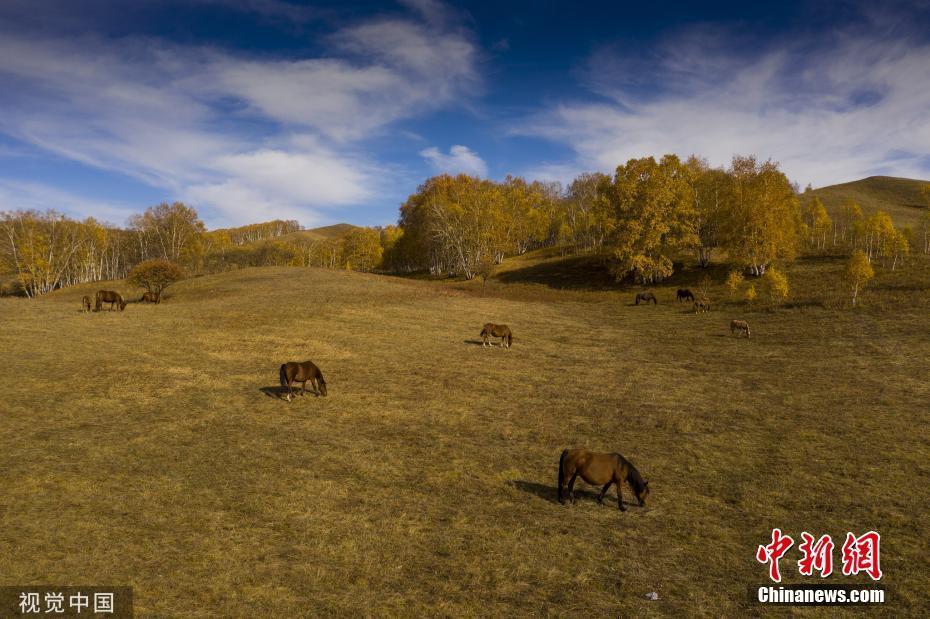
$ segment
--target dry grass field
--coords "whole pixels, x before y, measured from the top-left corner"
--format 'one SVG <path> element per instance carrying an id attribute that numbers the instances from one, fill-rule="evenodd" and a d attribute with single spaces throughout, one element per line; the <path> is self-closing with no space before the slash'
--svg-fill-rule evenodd
<path id="1" fill-rule="evenodd" d="M 765 583 L 767 571 L 753 556 L 775 526 L 799 539 L 801 531 L 830 534 L 840 546 L 846 532 L 880 531 L 888 604 L 876 610 L 887 615 L 927 616 L 930 461 L 930 267 L 923 261 L 906 273 L 883 274 L 863 295 L 861 309 L 845 309 L 832 285 L 842 261 L 824 258 L 804 260 L 789 271 L 795 289 L 788 307 L 775 311 L 723 303 L 698 316 L 673 301 L 675 287 L 695 286 L 700 275 L 690 272 L 657 289 L 659 306 L 632 306 L 634 289 L 582 284 L 572 274 L 584 261 L 526 260 L 488 283 L 434 282 L 308 269 L 253 269 L 186 280 L 174 286 L 161 306 L 131 303 L 123 313 L 80 314 L 80 297 L 102 286 L 130 291 L 122 282 L 61 290 L 37 301 L 0 298 L 0 584 L 131 584 L 139 616 L 171 617 L 424 616 L 746 616 L 763 612 L 748 600 L 748 585 Z M 651 501 L 620 514 L 613 499 L 599 506 L 583 482 L 577 506 L 555 502 L 557 462 L 561 449 L 577 445 L 625 454 L 650 481 Z M 310 358 L 323 368 L 330 397 L 276 398 L 280 363 Z M 513 349 L 483 349 L 476 336 L 485 321 L 507 322 L 515 332 Z M 751 340 L 732 338 L 726 326 L 735 317 L 747 318 L 754 330 Z M 782 562 L 786 582 L 813 582 L 797 575 L 797 547 Z M 869 583 L 868 577 L 833 575 L 831 584 Z M 801 616 L 836 614 L 837 609 L 793 608 Z M 726 293 L 716 284 L 710 297 L 721 301 Z"/>

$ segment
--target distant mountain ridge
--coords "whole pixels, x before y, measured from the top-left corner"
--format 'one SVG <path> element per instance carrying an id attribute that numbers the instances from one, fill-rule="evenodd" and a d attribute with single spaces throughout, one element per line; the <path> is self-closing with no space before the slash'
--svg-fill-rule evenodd
<path id="1" fill-rule="evenodd" d="M 928 207 L 921 193 L 921 187 L 930 184 L 930 181 L 886 176 L 871 176 L 860 180 L 813 189 L 813 193 L 821 199 L 832 216 L 846 199 L 851 199 L 858 203 L 866 215 L 880 209 L 887 212 L 898 226 L 914 225 L 922 213 Z"/>

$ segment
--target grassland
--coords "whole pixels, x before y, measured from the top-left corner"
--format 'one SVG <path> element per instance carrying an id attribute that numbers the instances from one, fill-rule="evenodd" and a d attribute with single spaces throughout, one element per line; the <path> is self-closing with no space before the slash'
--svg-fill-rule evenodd
<path id="1" fill-rule="evenodd" d="M 847 531 L 880 531 L 888 615 L 926 616 L 930 487 L 930 386 L 930 266 L 923 260 L 906 271 L 882 274 L 852 312 L 831 283 L 843 264 L 831 258 L 804 259 L 790 271 L 795 293 L 788 307 L 774 312 L 727 302 L 720 284 L 711 285 L 714 311 L 696 316 L 674 302 L 674 288 L 699 282 L 703 274 L 689 270 L 659 289 L 658 307 L 632 306 L 633 289 L 617 289 L 585 261 L 536 256 L 515 263 L 489 283 L 431 282 L 308 269 L 251 269 L 182 281 L 160 306 L 130 304 L 124 313 L 80 314 L 80 296 L 100 286 L 68 288 L 38 300 L 0 298 L 0 471 L 0 583 L 132 584 L 139 615 L 160 617 L 353 615 L 536 616 L 743 616 L 761 612 L 748 601 L 747 585 L 766 581 L 753 553 L 776 526 L 798 538 L 802 531 L 831 534 L 839 544 Z M 588 490 L 573 508 L 555 503 L 556 464 L 561 448 L 578 445 L 622 452 L 649 478 L 652 496 L 647 508 L 598 505 Z M 306 396 L 289 404 L 276 397 L 278 364 L 308 358 L 320 364 L 329 384 L 329 398 Z M 507 322 L 515 331 L 514 348 L 488 350 L 476 344 L 482 322 Z M 752 340 L 731 338 L 726 327 L 733 316 L 750 320 Z M 787 582 L 799 582 L 794 548 L 782 563 Z M 830 583 L 868 583 L 867 577 L 832 576 Z M 797 608 L 799 616 L 836 613 Z"/>
<path id="2" fill-rule="evenodd" d="M 830 212 L 835 213 L 846 199 L 851 199 L 857 202 L 866 214 L 881 210 L 888 212 L 899 226 L 914 225 L 928 205 L 921 193 L 921 187 L 930 184 L 930 181 L 884 176 L 873 176 L 861 180 L 819 188 L 815 191 Z"/>

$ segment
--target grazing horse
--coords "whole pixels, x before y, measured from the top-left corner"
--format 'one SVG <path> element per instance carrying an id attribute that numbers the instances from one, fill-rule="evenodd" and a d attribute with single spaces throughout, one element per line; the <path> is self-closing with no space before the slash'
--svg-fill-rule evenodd
<path id="1" fill-rule="evenodd" d="M 676 299 L 680 302 L 684 300 L 690 300 L 693 302 L 696 300 L 692 292 L 688 289 L 678 289 L 676 295 Z"/>
<path id="2" fill-rule="evenodd" d="M 83 296 L 82 301 L 82 311 L 85 312 L 90 312 L 91 310 L 91 301 L 89 296 Z"/>
<path id="3" fill-rule="evenodd" d="M 483 328 L 480 334 L 483 341 L 483 346 L 492 346 L 489 341 L 490 337 L 501 337 L 501 347 L 504 347 L 505 339 L 507 348 L 512 347 L 512 333 L 510 329 L 507 325 L 490 323 L 486 323 Z"/>
<path id="4" fill-rule="evenodd" d="M 291 396 L 293 393 L 292 387 L 293 383 L 302 383 L 302 390 L 299 395 L 306 393 L 306 383 L 310 381 L 316 395 L 327 396 L 327 390 L 326 383 L 320 370 L 312 361 L 306 361 L 301 363 L 295 362 L 288 362 L 281 365 L 279 373 L 281 386 L 287 388 L 287 401 L 291 402 Z"/>
<path id="5" fill-rule="evenodd" d="M 745 333 L 746 337 L 750 339 L 750 329 L 747 321 L 743 320 L 733 319 L 730 324 L 731 334 L 740 334 Z"/>
<path id="6" fill-rule="evenodd" d="M 655 295 L 651 292 L 643 292 L 637 294 L 635 300 L 635 304 L 639 305 L 641 301 L 647 304 L 651 301 L 657 306 L 657 300 Z"/>
<path id="7" fill-rule="evenodd" d="M 597 500 L 601 504 L 605 495 L 612 484 L 616 484 L 619 510 L 625 511 L 621 490 L 624 480 L 636 496 L 640 506 L 644 506 L 649 493 L 648 484 L 633 465 L 618 453 L 595 453 L 581 448 L 562 451 L 560 458 L 558 476 L 558 501 L 564 505 L 563 490 L 567 484 L 568 497 L 573 505 L 575 501 L 573 487 L 576 479 L 579 474 L 586 483 L 593 485 L 603 485 Z"/>
<path id="8" fill-rule="evenodd" d="M 103 303 L 110 303 L 110 311 L 114 310 L 114 304 L 118 306 L 120 311 L 125 311 L 126 303 L 120 294 L 114 291 L 101 290 L 96 293 L 96 302 L 94 311 L 100 311 Z"/>
<path id="9" fill-rule="evenodd" d="M 709 301 L 705 299 L 694 300 L 693 307 L 695 313 L 701 312 L 702 313 L 710 310 L 711 305 Z"/>
<path id="10" fill-rule="evenodd" d="M 157 304 L 160 303 L 160 295 L 155 294 L 150 292 L 145 292 L 139 302 L 144 302 Z"/>

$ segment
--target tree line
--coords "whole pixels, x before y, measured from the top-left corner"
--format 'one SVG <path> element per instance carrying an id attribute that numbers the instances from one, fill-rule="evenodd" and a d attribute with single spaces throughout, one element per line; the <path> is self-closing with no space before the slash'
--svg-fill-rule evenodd
<path id="1" fill-rule="evenodd" d="M 131 218 L 127 229 L 108 226 L 91 219 L 76 221 L 56 212 L 17 211 L 0 213 L 0 270 L 15 274 L 24 294 L 36 296 L 62 286 L 91 281 L 125 278 L 134 265 L 153 258 L 177 263 L 193 274 L 252 266 L 303 266 L 403 273 L 419 272 L 470 278 L 488 274 L 507 257 L 543 247 L 558 247 L 562 253 L 589 254 L 601 261 L 615 277 L 649 285 L 670 277 L 684 256 L 691 254 L 698 265 L 706 268 L 713 254 L 724 255 L 738 273 L 762 277 L 769 290 L 778 290 L 780 273 L 764 278 L 772 266 L 790 263 L 801 251 L 862 253 L 865 260 L 894 270 L 913 248 L 930 254 L 930 204 L 915 227 L 897 228 L 888 214 L 879 210 L 866 216 L 851 199 L 831 215 L 810 187 L 801 193 L 775 163 L 750 156 L 735 156 L 727 167 L 712 167 L 702 158 L 667 156 L 630 159 L 611 174 L 581 173 L 567 186 L 509 176 L 499 182 L 466 175 L 429 177 L 400 207 L 397 225 L 382 227 L 354 227 L 338 239 L 300 235 L 297 221 L 279 220 L 207 232 L 195 209 L 179 202 L 158 204 Z"/>

